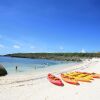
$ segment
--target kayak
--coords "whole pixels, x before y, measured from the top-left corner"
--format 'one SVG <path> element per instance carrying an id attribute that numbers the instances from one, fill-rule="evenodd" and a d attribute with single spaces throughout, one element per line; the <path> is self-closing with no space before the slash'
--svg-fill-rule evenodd
<path id="1" fill-rule="evenodd" d="M 92 76 L 93 75 L 81 74 L 77 76 L 83 78 L 90 80 L 94 80 Z"/>
<path id="2" fill-rule="evenodd" d="M 85 75 L 90 75 L 94 78 L 100 78 L 100 74 L 94 73 L 83 72 L 79 72 L 77 73 L 87 74 Z"/>
<path id="3" fill-rule="evenodd" d="M 90 79 L 83 77 L 77 77 L 75 78 L 77 81 L 86 82 L 91 82 Z"/>
<path id="4" fill-rule="evenodd" d="M 77 80 L 74 79 L 76 78 L 72 78 L 68 76 L 66 76 L 63 74 L 61 74 L 61 76 L 62 80 L 70 84 L 76 85 L 80 85 Z"/>
<path id="5" fill-rule="evenodd" d="M 100 78 L 100 74 L 95 73 L 91 73 L 92 77 L 95 78 Z"/>
<path id="6" fill-rule="evenodd" d="M 84 76 L 80 74 L 80 75 L 75 76 L 67 74 L 63 74 L 66 76 L 70 78 L 73 78 L 78 81 L 87 82 L 92 82 L 89 80 L 92 80 L 92 77 L 88 76 Z"/>
<path id="7" fill-rule="evenodd" d="M 76 77 L 82 73 L 72 72 L 70 73 L 64 73 L 64 75 L 68 75 L 71 76 Z"/>
<path id="8" fill-rule="evenodd" d="M 48 78 L 49 81 L 54 84 L 60 86 L 64 86 L 64 85 L 61 80 L 61 79 L 49 73 L 47 78 Z"/>

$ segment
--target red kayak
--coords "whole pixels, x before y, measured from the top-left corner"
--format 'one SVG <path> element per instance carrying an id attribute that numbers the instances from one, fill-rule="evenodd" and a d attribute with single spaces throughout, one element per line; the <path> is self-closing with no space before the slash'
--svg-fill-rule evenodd
<path id="1" fill-rule="evenodd" d="M 57 77 L 49 73 L 48 76 L 48 80 L 52 83 L 59 86 L 64 86 L 64 85 L 61 80 L 62 79 L 60 79 Z"/>

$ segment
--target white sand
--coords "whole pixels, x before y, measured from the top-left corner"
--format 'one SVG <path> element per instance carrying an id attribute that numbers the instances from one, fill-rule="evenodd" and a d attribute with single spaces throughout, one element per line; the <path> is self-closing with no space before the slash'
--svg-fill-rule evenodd
<path id="1" fill-rule="evenodd" d="M 48 72 L 46 73 L 45 73 L 40 77 L 36 75 L 32 74 L 28 75 L 17 75 L 9 76 L 9 75 L 4 77 L 0 77 L 0 100 L 99 100 L 100 98 L 100 79 L 96 79 L 91 82 L 93 83 L 86 83 L 80 82 L 80 86 L 76 86 L 68 84 L 69 83 L 64 83 L 65 86 L 63 87 L 56 86 L 52 84 L 47 80 L 46 76 Z M 56 71 L 55 75 L 59 76 L 59 73 L 74 70 L 78 70 L 82 71 L 93 72 L 100 73 L 100 59 L 93 59 L 90 61 L 85 61 L 85 62 L 74 67 L 72 67 L 64 69 L 60 70 L 62 69 Z"/>

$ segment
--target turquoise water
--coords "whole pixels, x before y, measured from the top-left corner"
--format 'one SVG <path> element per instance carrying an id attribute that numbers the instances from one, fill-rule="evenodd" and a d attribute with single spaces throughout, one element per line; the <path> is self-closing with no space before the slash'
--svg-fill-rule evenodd
<path id="1" fill-rule="evenodd" d="M 3 64 L 6 69 L 7 69 L 8 73 L 8 74 L 12 74 L 26 72 L 35 71 L 43 69 L 52 67 L 52 65 L 67 64 L 71 63 L 70 64 L 74 62 L 69 62 L 59 61 L 52 60 L 40 59 L 36 59 L 22 58 L 8 57 L 0 57 L 0 64 Z M 16 66 L 18 66 L 18 70 L 16 72 Z"/>

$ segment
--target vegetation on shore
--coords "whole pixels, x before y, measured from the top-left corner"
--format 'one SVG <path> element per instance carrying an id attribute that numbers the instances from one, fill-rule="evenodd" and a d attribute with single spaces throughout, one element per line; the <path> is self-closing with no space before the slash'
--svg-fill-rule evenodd
<path id="1" fill-rule="evenodd" d="M 8 56 L 13 57 L 26 58 L 39 59 L 48 59 L 57 60 L 70 61 L 81 61 L 82 59 L 96 57 L 100 57 L 100 53 L 15 53 L 13 54 L 8 54 L 4 56 Z"/>

